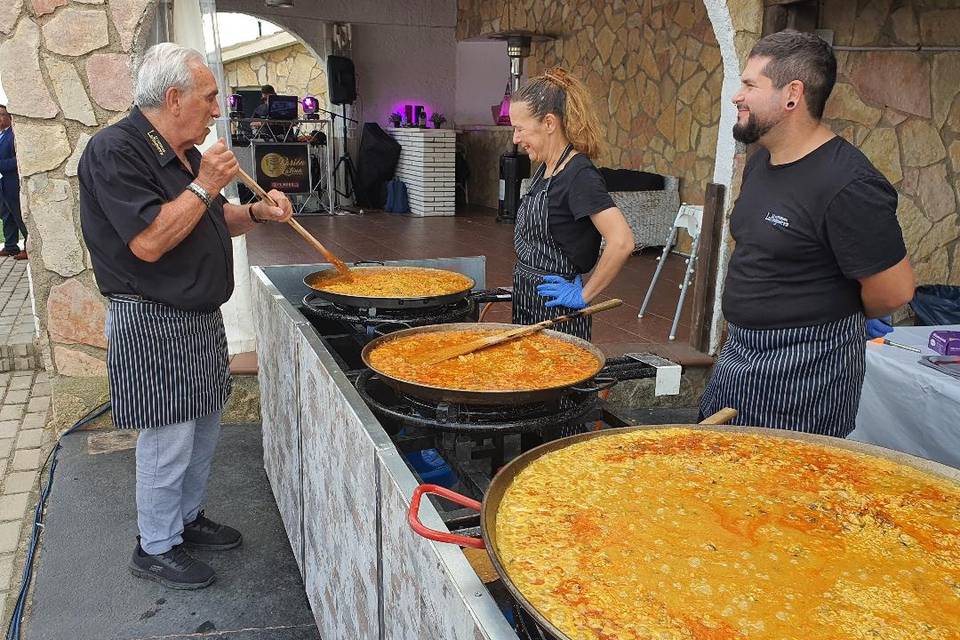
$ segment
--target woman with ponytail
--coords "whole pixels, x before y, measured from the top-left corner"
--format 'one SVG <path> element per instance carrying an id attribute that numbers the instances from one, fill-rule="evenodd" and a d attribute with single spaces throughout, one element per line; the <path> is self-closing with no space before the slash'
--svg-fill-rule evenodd
<path id="1" fill-rule="evenodd" d="M 529 155 L 532 161 L 541 163 L 519 208 L 515 233 L 515 247 L 518 259 L 513 274 L 513 323 L 532 324 L 587 306 L 618 274 L 634 248 L 632 233 L 624 217 L 607 192 L 602 176 L 590 160 L 600 153 L 601 129 L 588 92 L 584 84 L 561 68 L 555 68 L 531 80 L 515 94 L 511 102 L 510 115 L 514 130 L 513 141 Z M 558 329 L 589 340 L 592 326 L 590 317 L 581 317 L 574 321 L 558 325 Z M 592 275 L 585 284 L 581 276 L 593 270 Z M 601 256 L 601 240 L 607 241 Z"/>

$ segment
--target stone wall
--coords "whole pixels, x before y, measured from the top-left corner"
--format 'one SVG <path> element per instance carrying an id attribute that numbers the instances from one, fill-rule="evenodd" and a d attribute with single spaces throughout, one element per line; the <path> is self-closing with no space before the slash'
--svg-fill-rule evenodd
<path id="1" fill-rule="evenodd" d="M 457 142 L 463 146 L 470 170 L 470 175 L 467 181 L 467 189 L 468 203 L 494 209 L 498 208 L 499 198 L 499 159 L 504 152 L 511 149 L 513 133 L 512 127 L 490 126 L 486 127 L 465 127 L 458 131 Z"/>
<path id="2" fill-rule="evenodd" d="M 828 122 L 837 132 L 858 146 L 899 191 L 898 213 L 918 283 L 960 283 L 960 214 L 958 210 L 960 167 L 960 52 L 842 51 L 838 53 L 838 83 L 824 113 Z M 821 27 L 834 30 L 834 44 L 850 46 L 960 46 L 960 8 L 944 8 L 946 3 L 927 0 L 900 1 L 874 0 L 859 3 L 833 2 L 823 4 Z"/>
<path id="3" fill-rule="evenodd" d="M 285 47 L 223 63 L 224 71 L 227 85 L 232 88 L 245 87 L 255 87 L 270 83 L 279 95 L 294 95 L 300 97 L 311 95 L 317 98 L 322 106 L 326 105 L 327 83 L 325 67 L 322 61 L 313 56 L 302 44 L 296 43 Z"/>
<path id="4" fill-rule="evenodd" d="M 457 39 L 469 38 L 494 31 L 519 29 L 557 34 L 557 40 L 534 44 L 527 66 L 531 76 L 552 65 L 563 65 L 586 82 L 592 92 L 606 128 L 607 147 L 597 164 L 681 176 L 681 198 L 687 202 L 702 203 L 705 186 L 712 179 L 720 109 L 721 57 L 712 26 L 703 3 L 686 0 L 591 0 L 560 2 L 538 0 L 504 3 L 491 0 L 460 0 Z"/>
<path id="5" fill-rule="evenodd" d="M 0 3 L 0 69 L 17 139 L 23 214 L 30 233 L 28 248 L 35 300 L 43 334 L 41 346 L 51 378 L 54 420 L 58 426 L 67 425 L 107 398 L 103 323 L 106 308 L 95 284 L 88 255 L 81 241 L 78 214 L 77 162 L 84 147 L 98 128 L 122 118 L 132 101 L 131 61 L 141 24 L 151 22 L 154 0 L 86 0 L 70 3 L 65 0 L 5 0 Z"/>

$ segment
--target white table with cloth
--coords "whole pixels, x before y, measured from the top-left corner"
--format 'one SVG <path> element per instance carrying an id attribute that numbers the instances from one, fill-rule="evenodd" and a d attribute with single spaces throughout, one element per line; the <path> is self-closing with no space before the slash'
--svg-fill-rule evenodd
<path id="1" fill-rule="evenodd" d="M 855 429 L 848 437 L 854 440 L 878 445 L 955 467 L 960 469 L 960 380 L 918 363 L 921 355 L 938 355 L 927 346 L 929 334 L 936 329 L 960 331 L 960 325 L 945 326 L 899 327 L 885 337 L 889 340 L 920 348 L 920 354 L 890 345 L 867 343 L 865 379 Z"/>

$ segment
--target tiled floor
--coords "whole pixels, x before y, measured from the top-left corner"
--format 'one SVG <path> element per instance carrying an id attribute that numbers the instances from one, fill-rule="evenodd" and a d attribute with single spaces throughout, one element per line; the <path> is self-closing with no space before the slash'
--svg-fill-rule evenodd
<path id="1" fill-rule="evenodd" d="M 20 572 L 25 558 L 21 544 L 31 525 L 33 519 L 31 511 L 36 503 L 38 487 L 37 477 L 51 446 L 51 434 L 45 427 L 50 407 L 50 388 L 46 373 L 37 371 L 0 372 L 0 485 L 2 489 L 0 493 L 0 620 L 6 625 L 8 618 L 6 613 L 12 610 L 20 583 Z"/>
<path id="2" fill-rule="evenodd" d="M 31 370 L 36 366 L 34 345 L 35 327 L 29 292 L 29 281 L 27 273 L 27 261 L 16 261 L 11 257 L 0 258 L 0 371 L 21 370 Z"/>
<path id="3" fill-rule="evenodd" d="M 422 218 L 373 212 L 362 215 L 326 216 L 304 216 L 297 219 L 332 251 L 345 260 L 382 260 L 483 255 L 487 256 L 487 283 L 488 287 L 509 286 L 515 257 L 513 246 L 513 226 L 496 223 L 494 214 L 487 210 L 473 209 L 451 217 Z M 620 297 L 625 302 L 621 307 L 595 316 L 593 338 L 610 356 L 632 351 L 650 351 L 684 364 L 709 365 L 713 360 L 688 346 L 691 288 L 681 319 L 676 342 L 671 344 L 667 339 L 685 265 L 682 256 L 669 257 L 647 314 L 639 320 L 637 314 L 656 266 L 659 249 L 649 249 L 639 255 L 632 256 L 623 271 L 600 298 Z M 296 264 L 322 261 L 315 251 L 288 226 L 262 225 L 247 234 L 248 257 L 251 265 Z M 485 319 L 492 321 L 509 321 L 509 306 L 495 305 Z"/>
<path id="4" fill-rule="evenodd" d="M 34 342 L 35 328 L 29 292 L 29 281 L 26 262 L 3 256 L 0 260 L 0 489 L 0 606 L 0 620 L 5 626 L 16 597 L 24 555 L 21 543 L 33 520 L 31 511 L 36 501 L 38 472 L 50 447 L 50 435 L 45 428 L 50 405 L 50 392 L 46 373 L 33 369 L 39 369 Z"/>

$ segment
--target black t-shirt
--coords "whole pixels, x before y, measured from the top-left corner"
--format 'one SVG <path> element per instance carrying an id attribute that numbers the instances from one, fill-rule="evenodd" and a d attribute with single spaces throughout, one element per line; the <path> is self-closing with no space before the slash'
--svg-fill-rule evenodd
<path id="1" fill-rule="evenodd" d="M 586 155 L 579 153 L 571 158 L 558 174 L 553 176 L 550 184 L 548 209 L 550 233 L 565 255 L 577 268 L 580 273 L 588 273 L 595 265 L 599 255 L 602 237 L 590 219 L 591 215 L 616 206 L 607 191 L 602 175 Z M 546 187 L 547 178 L 541 178 L 529 189 L 531 197 Z"/>
<path id="2" fill-rule="evenodd" d="M 730 229 L 736 245 L 731 258 L 723 296 L 723 313 L 727 320 L 741 327 L 760 329 L 810 326 L 835 321 L 863 310 L 858 279 L 873 275 L 894 266 L 905 257 L 906 251 L 896 214 L 898 193 L 859 150 L 838 135 L 798 161 L 772 167 L 768 150 L 759 149 L 745 167 L 742 189 L 731 216 Z"/>
<path id="3" fill-rule="evenodd" d="M 188 236 L 154 263 L 139 260 L 129 248 L 129 242 L 152 223 L 159 213 L 162 205 L 179 197 L 194 177 L 182 164 L 168 144 L 138 109 L 134 108 L 128 117 L 96 134 L 87 145 L 79 164 L 81 227 L 91 258 L 98 286 L 103 294 L 132 294 L 189 311 L 214 311 L 228 300 L 234 288 L 232 242 L 224 218 L 222 197 L 218 196 Z M 192 147 L 186 154 L 195 175 L 199 169 L 202 154 Z"/>

